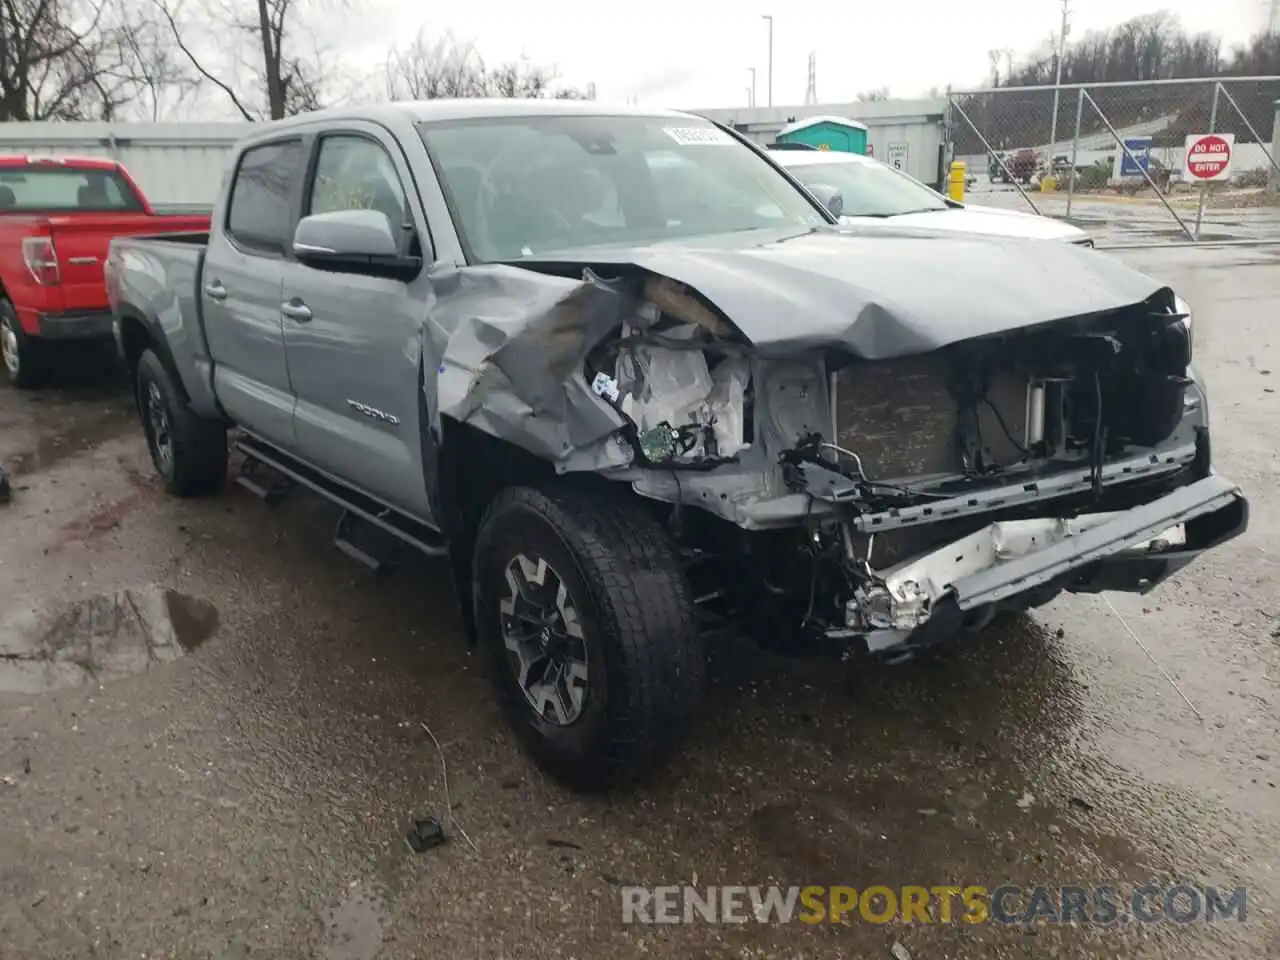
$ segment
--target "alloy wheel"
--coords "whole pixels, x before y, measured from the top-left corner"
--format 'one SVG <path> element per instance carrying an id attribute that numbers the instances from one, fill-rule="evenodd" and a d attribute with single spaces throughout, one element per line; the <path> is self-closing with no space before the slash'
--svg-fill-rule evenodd
<path id="1" fill-rule="evenodd" d="M 163 467 L 167 470 L 173 459 L 173 450 L 172 437 L 166 405 L 162 394 L 157 384 L 153 382 L 148 382 L 146 399 L 147 419 L 155 452 Z"/>
<path id="2" fill-rule="evenodd" d="M 20 371 L 19 346 L 16 332 L 13 328 L 13 321 L 8 316 L 0 318 L 0 354 L 3 358 L 3 362 L 11 377 L 16 377 Z"/>
<path id="3" fill-rule="evenodd" d="M 524 695 L 533 709 L 544 721 L 559 726 L 569 726 L 581 717 L 587 698 L 589 676 L 585 640 L 577 608 L 562 577 L 543 558 L 532 558 L 522 553 L 512 559 L 504 571 L 509 593 L 500 600 L 500 623 L 508 662 Z"/>

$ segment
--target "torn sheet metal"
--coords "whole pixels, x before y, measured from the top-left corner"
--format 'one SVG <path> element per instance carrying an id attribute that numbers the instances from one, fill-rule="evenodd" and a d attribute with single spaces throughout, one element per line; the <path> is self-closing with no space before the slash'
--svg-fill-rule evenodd
<path id="1" fill-rule="evenodd" d="M 498 265 L 460 270 L 441 283 L 428 330 L 442 359 L 437 370 L 425 372 L 428 410 L 469 424 L 553 462 L 584 455 L 595 469 L 626 462 L 630 458 L 614 444 L 604 442 L 624 424 L 622 418 L 585 380 L 581 370 L 587 352 L 636 310 L 636 301 L 587 273 L 587 280 L 564 278 Z"/>
<path id="2" fill-rule="evenodd" d="M 548 255 L 537 259 L 569 264 L 635 266 L 686 285 L 715 305 L 754 345 L 773 356 L 792 355 L 805 349 L 841 346 L 863 359 L 878 360 L 928 352 L 955 342 L 1125 308 L 1154 298 L 1171 307 L 1173 295 L 1166 287 L 1106 255 L 1065 243 L 903 229 L 849 226 L 803 231 L 756 231 L 634 247 L 609 246 Z"/>
<path id="3" fill-rule="evenodd" d="M 426 405 L 435 428 L 444 415 L 506 440 L 566 470 L 603 470 L 629 465 L 634 455 L 618 435 L 628 412 L 643 434 L 647 424 L 712 424 L 716 436 L 698 447 L 698 453 L 732 457 L 755 439 L 743 435 L 744 398 L 753 375 L 757 413 L 764 421 L 796 411 L 808 430 L 826 427 L 826 417 L 804 400 L 809 389 L 770 402 L 768 388 L 751 364 L 799 360 L 811 349 L 841 348 L 870 360 L 924 353 L 961 340 L 1120 309 L 1142 302 L 1172 303 L 1172 294 L 1154 281 L 1105 256 L 1060 243 L 944 235 L 920 230 L 832 228 L 803 232 L 749 232 L 703 240 L 631 248 L 603 247 L 510 264 L 492 264 L 445 270 L 436 279 L 426 332 L 434 342 L 424 355 L 443 358 L 425 377 Z M 584 361 L 591 349 L 654 308 L 720 340 L 732 332 L 725 319 L 755 345 L 755 360 L 724 355 L 713 366 L 702 352 L 649 349 L 645 402 L 639 404 L 622 366 L 592 383 L 584 373 Z M 640 289 L 599 279 L 614 267 L 634 281 L 637 266 L 649 275 Z M 782 450 L 798 436 L 789 428 L 776 438 Z M 946 283 L 929 282 L 942 271 Z"/>

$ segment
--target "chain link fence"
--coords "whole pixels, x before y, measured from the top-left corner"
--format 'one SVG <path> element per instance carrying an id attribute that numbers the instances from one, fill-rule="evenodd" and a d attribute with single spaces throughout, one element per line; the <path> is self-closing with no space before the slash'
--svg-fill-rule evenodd
<path id="1" fill-rule="evenodd" d="M 1182 243 L 1242 244 L 1280 242 L 1280 165 L 1277 160 L 1280 77 L 1256 77 L 996 88 L 949 93 L 947 128 L 954 158 L 966 162 L 971 202 L 1019 209 L 1064 218 L 1092 232 L 1099 247 L 1150 246 Z M 1214 134 L 1230 148 L 1228 177 L 1207 183 L 1196 178 L 1211 169 L 1197 162 L 1187 165 L 1187 138 Z"/>

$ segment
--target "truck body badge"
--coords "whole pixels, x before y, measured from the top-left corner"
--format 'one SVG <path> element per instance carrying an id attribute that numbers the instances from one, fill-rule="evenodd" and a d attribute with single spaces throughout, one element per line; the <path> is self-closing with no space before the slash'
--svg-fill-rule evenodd
<path id="1" fill-rule="evenodd" d="M 347 399 L 347 403 L 363 415 L 372 419 L 379 420 L 394 425 L 398 425 L 400 421 L 398 417 L 352 399 Z"/>

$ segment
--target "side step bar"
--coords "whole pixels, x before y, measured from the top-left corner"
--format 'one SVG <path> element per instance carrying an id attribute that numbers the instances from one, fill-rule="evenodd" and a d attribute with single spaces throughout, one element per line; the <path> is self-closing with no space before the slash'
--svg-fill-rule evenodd
<path id="1" fill-rule="evenodd" d="M 375 574 L 381 573 L 392 563 L 398 542 L 376 527 L 363 526 L 363 519 L 344 508 L 336 526 L 333 538 L 334 547 Z M 372 532 L 375 536 L 359 538 L 362 529 L 366 534 Z M 357 538 L 364 540 L 363 545 L 357 542 Z"/>
<path id="2" fill-rule="evenodd" d="M 264 477 L 261 468 L 264 464 L 259 459 L 246 453 L 246 459 L 242 471 L 235 479 L 236 483 L 265 502 L 275 503 L 296 486 L 293 480 L 282 474 L 272 477 Z"/>
<path id="3" fill-rule="evenodd" d="M 344 513 L 335 532 L 335 545 L 345 553 L 376 570 L 386 562 L 351 543 L 352 525 L 357 518 L 377 528 L 428 556 L 442 556 L 447 554 L 448 547 L 439 531 L 378 500 L 352 488 L 299 460 L 250 435 L 244 434 L 235 441 L 235 447 L 247 457 L 247 464 L 258 463 L 267 466 L 292 482 L 309 489 L 343 509 Z M 252 467 L 248 483 L 241 481 L 242 485 L 269 500 L 278 496 L 286 488 L 278 484 L 262 484 L 252 477 Z"/>

